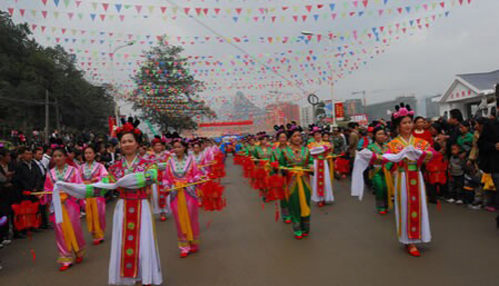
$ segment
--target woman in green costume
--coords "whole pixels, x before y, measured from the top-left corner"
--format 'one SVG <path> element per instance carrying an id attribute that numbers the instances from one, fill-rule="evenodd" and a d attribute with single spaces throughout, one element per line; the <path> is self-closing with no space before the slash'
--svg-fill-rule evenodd
<path id="1" fill-rule="evenodd" d="M 386 179 L 387 171 L 391 165 L 391 163 L 387 163 L 386 165 L 382 164 L 381 159 L 375 161 L 371 166 L 369 173 L 369 177 L 372 182 L 375 194 L 376 200 L 376 207 L 379 214 L 383 215 L 387 214 L 388 208 L 388 200 L 392 198 L 388 198 L 388 187 Z M 374 142 L 368 145 L 367 149 L 378 155 L 379 159 L 380 157 L 387 152 L 387 136 L 385 130 L 381 127 L 376 127 L 373 132 Z"/>
<path id="2" fill-rule="evenodd" d="M 276 141 L 273 146 L 273 162 L 277 162 L 281 166 L 285 166 L 284 156 L 284 152 L 288 147 L 288 142 L 287 135 L 285 129 L 283 125 L 279 126 L 275 125 L 274 128 L 276 131 Z M 290 224 L 292 221 L 289 212 L 287 199 L 281 199 L 280 202 L 281 216 L 283 220 L 286 224 Z M 280 170 L 281 175 L 285 171 Z"/>
<path id="3" fill-rule="evenodd" d="M 266 182 L 267 178 L 270 174 L 271 169 L 270 164 L 273 160 L 273 150 L 269 145 L 268 136 L 265 132 L 261 132 L 256 135 L 259 141 L 259 145 L 254 148 L 252 156 L 254 157 L 255 161 L 256 168 L 264 169 L 266 175 L 263 177 L 257 178 L 258 182 L 256 184 L 262 196 L 264 203 L 266 200 L 266 192 L 267 194 Z"/>
<path id="4" fill-rule="evenodd" d="M 283 152 L 283 157 L 281 165 L 282 169 L 286 170 L 287 176 L 287 186 L 286 195 L 290 214 L 293 225 L 294 234 L 296 239 L 301 239 L 308 236 L 310 231 L 310 201 L 311 197 L 310 174 L 313 170 L 313 161 L 307 148 L 302 145 L 301 127 L 294 125 L 288 124 L 288 129 L 287 133 L 289 145 Z"/>

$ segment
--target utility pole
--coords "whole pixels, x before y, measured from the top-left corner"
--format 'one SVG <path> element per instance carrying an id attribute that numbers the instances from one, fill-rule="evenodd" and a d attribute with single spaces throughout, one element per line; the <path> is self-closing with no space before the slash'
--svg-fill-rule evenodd
<path id="1" fill-rule="evenodd" d="M 46 143 L 49 142 L 49 94 L 48 89 L 46 89 L 45 98 L 45 139 Z"/>
<path id="2" fill-rule="evenodd" d="M 56 123 L 57 129 L 60 133 L 61 131 L 60 120 L 59 107 L 58 103 L 58 99 L 59 98 L 55 97 L 55 105 L 56 119 Z"/>

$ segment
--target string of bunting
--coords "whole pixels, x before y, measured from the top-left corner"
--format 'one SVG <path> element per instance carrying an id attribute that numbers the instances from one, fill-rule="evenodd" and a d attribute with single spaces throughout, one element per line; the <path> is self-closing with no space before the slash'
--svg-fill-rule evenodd
<path id="1" fill-rule="evenodd" d="M 448 0 L 444 1 L 438 1 L 422 4 L 409 5 L 396 8 L 389 8 L 374 10 L 364 10 L 346 11 L 339 13 L 330 13 L 335 11 L 336 3 L 322 4 L 317 4 L 318 10 L 322 10 L 325 6 L 330 7 L 330 11 L 319 14 L 308 15 L 312 12 L 313 5 L 305 5 L 305 11 L 297 9 L 283 9 L 279 12 L 294 11 L 291 13 L 308 13 L 306 14 L 280 15 L 270 16 L 267 11 L 272 11 L 265 8 L 254 9 L 252 8 L 245 8 L 247 13 L 243 15 L 243 8 L 226 8 L 225 11 L 230 11 L 227 17 L 232 19 L 234 23 L 244 22 L 248 23 L 251 22 L 274 23 L 279 22 L 284 23 L 285 21 L 302 22 L 312 21 L 316 22 L 320 20 L 330 21 L 339 18 L 371 16 L 377 16 L 390 15 L 397 12 L 400 15 L 414 12 L 440 9 L 444 9 L 449 6 L 454 7 L 458 2 L 461 6 L 465 3 L 471 4 L 471 0 L 464 1 L 454 0 Z M 65 15 L 70 21 L 76 20 L 85 21 L 89 19 L 93 22 L 96 21 L 124 21 L 126 16 L 130 16 L 122 13 L 116 14 L 107 13 L 109 6 L 108 2 L 103 4 L 108 4 L 107 8 L 101 13 L 88 13 L 69 11 L 53 11 L 11 7 L 7 9 L 11 16 L 18 15 L 23 18 L 30 12 L 32 18 L 37 18 L 40 16 L 44 19 L 58 20 L 61 15 Z M 195 8 L 183 7 L 183 14 L 173 6 L 170 10 L 163 6 L 161 17 L 164 21 L 169 20 L 176 20 L 180 14 L 186 17 L 199 16 L 203 15 L 207 17 L 210 9 L 213 11 L 211 18 L 216 18 L 223 9 L 219 8 Z M 135 18 L 141 17 L 146 19 L 154 15 L 154 5 L 152 9 L 149 9 L 149 15 L 142 14 L 143 5 L 135 5 L 136 14 L 130 17 Z M 169 17 L 164 14 L 168 11 L 173 11 L 174 16 Z M 258 16 L 251 14 L 257 10 Z M 351 3 L 357 3 L 360 1 L 355 1 Z"/>

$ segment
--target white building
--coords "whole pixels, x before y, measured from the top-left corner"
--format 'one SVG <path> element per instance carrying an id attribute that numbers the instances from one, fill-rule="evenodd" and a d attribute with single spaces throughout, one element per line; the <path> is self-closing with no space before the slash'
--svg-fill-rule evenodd
<path id="1" fill-rule="evenodd" d="M 462 112 L 465 119 L 473 116 L 476 112 L 482 100 L 487 100 L 487 97 L 493 97 L 495 94 L 495 85 L 499 83 L 499 70 L 489 72 L 457 75 L 454 81 L 443 96 L 439 99 L 439 111 L 441 116 L 447 115 L 451 109 L 460 109 Z"/>
<path id="2" fill-rule="evenodd" d="M 310 105 L 306 105 L 308 106 L 302 107 L 300 109 L 300 125 L 305 128 L 307 126 L 313 123 L 314 123 L 313 116 L 313 107 Z"/>

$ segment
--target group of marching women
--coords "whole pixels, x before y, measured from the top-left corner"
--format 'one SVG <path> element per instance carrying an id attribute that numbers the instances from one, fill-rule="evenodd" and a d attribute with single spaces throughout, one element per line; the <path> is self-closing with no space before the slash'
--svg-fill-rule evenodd
<path id="1" fill-rule="evenodd" d="M 244 167 L 245 176 L 249 178 L 253 188 L 258 189 L 264 198 L 271 200 L 280 199 L 281 214 L 285 223 L 292 223 L 295 239 L 301 239 L 310 235 L 310 210 L 312 201 L 320 207 L 334 202 L 333 183 L 334 166 L 333 145 L 323 139 L 329 137 L 329 130 L 315 125 L 309 126 L 308 143 L 304 142 L 305 133 L 302 128 L 294 123 L 285 126 L 276 126 L 275 141 L 272 145 L 266 133 L 259 133 L 255 136 L 247 136 L 243 141 L 243 146 L 236 161 Z M 369 178 L 376 195 L 376 208 L 381 215 L 385 214 L 391 209 L 394 201 L 395 214 L 399 241 L 406 246 L 407 252 L 413 256 L 421 256 L 416 244 L 430 242 L 431 238 L 424 180 L 420 170 L 433 156 L 434 152 L 429 143 L 413 136 L 413 123 L 414 113 L 408 105 L 400 104 L 392 114 L 391 128 L 396 137 L 389 141 L 386 125 L 373 126 L 373 142 L 355 155 L 354 168 L 352 174 L 352 196 L 358 196 L 361 200 L 364 190 L 364 171 L 369 167 Z M 282 190 L 282 195 L 275 195 Z"/>
<path id="2" fill-rule="evenodd" d="M 66 270 L 76 263 L 82 262 L 85 252 L 85 242 L 80 221 L 80 201 L 85 199 L 87 211 L 87 225 L 93 236 L 95 245 L 103 242 L 106 225 L 105 201 L 103 197 L 111 190 L 119 191 L 119 199 L 114 210 L 109 275 L 109 285 L 132 285 L 139 283 L 146 285 L 160 285 L 163 279 L 154 222 L 154 214 L 159 215 L 162 222 L 166 220 L 168 212 L 173 216 L 177 230 L 180 255 L 182 259 L 199 250 L 200 232 L 198 217 L 198 209 L 202 201 L 198 196 L 202 183 L 213 180 L 211 169 L 223 167 L 220 152 L 217 146 L 207 139 L 186 140 L 176 136 L 169 138 L 171 151 L 165 150 L 165 140 L 156 137 L 152 143 L 152 153 L 142 156 L 138 153 L 142 142 L 142 132 L 138 129 L 139 121 L 131 118 L 116 131 L 120 143 L 122 158 L 108 169 L 95 161 L 95 150 L 89 146 L 84 149 L 85 162 L 79 168 L 67 165 L 65 148 L 56 148 L 53 153 L 55 167 L 51 169 L 45 184 L 45 192 L 41 193 L 46 203 L 50 203 L 53 209 L 53 218 L 61 272 Z"/>
<path id="3" fill-rule="evenodd" d="M 295 238 L 300 239 L 310 236 L 310 210 L 311 202 L 317 203 L 320 208 L 334 201 L 332 185 L 332 144 L 321 139 L 327 130 L 314 125 L 310 126 L 310 134 L 314 139 L 305 147 L 302 135 L 303 129 L 294 122 L 285 126 L 275 126 L 275 141 L 272 145 L 268 136 L 264 131 L 253 136 L 247 136 L 243 141 L 244 145 L 238 155 L 237 161 L 242 164 L 245 169 L 245 175 L 250 178 L 252 187 L 259 190 L 265 201 L 279 200 L 282 218 L 285 223 L 292 224 Z"/>

